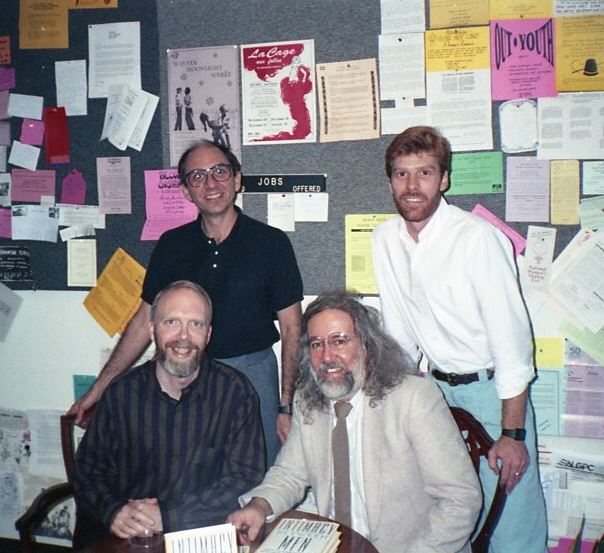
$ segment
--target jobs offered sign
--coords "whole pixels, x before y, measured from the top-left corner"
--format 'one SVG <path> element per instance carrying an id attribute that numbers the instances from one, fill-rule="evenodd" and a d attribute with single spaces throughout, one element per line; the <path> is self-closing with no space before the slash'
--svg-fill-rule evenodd
<path id="1" fill-rule="evenodd" d="M 279 193 L 292 192 L 313 193 L 326 192 L 326 174 L 306 174 L 304 175 L 242 175 L 242 192 L 249 193 Z"/>

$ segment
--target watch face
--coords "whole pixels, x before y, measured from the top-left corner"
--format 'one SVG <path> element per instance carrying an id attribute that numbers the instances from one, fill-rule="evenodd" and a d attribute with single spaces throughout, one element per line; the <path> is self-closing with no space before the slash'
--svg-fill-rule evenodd
<path id="1" fill-rule="evenodd" d="M 516 439 L 524 441 L 526 436 L 526 430 L 524 429 L 517 429 L 517 437 Z"/>
<path id="2" fill-rule="evenodd" d="M 279 405 L 278 408 L 278 413 L 281 414 L 292 415 L 293 413 L 293 406 L 291 405 Z"/>

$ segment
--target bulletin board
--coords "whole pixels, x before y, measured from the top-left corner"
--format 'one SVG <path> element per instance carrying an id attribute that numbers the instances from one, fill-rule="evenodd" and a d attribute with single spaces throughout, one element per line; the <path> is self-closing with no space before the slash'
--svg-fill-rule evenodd
<path id="1" fill-rule="evenodd" d="M 87 183 L 86 204 L 98 205 L 96 159 L 100 157 L 129 156 L 131 165 L 131 193 L 132 215 L 106 215 L 106 229 L 96 229 L 97 269 L 99 274 L 117 248 L 121 247 L 140 263 L 146 265 L 155 242 L 139 241 L 145 217 L 144 169 L 160 169 L 162 151 L 159 115 L 156 111 L 141 153 L 129 147 L 123 153 L 106 140 L 100 141 L 105 113 L 106 98 L 88 99 L 88 115 L 68 117 L 70 148 L 70 164 L 50 166 L 45 163 L 42 151 L 37 169 L 56 169 L 56 199 L 60 198 L 62 180 L 74 167 L 82 173 Z M 85 9 L 69 11 L 69 48 L 48 50 L 20 50 L 18 40 L 19 0 L 3 0 L 0 21 L 0 35 L 10 34 L 11 38 L 12 65 L 16 70 L 16 88 L 10 92 L 44 97 L 44 106 L 56 106 L 55 61 L 88 59 L 88 25 L 128 21 L 140 21 L 141 49 L 141 78 L 143 90 L 158 96 L 160 79 L 158 65 L 157 15 L 155 1 L 121 1 L 118 9 Z M 67 288 L 67 245 L 59 237 L 57 243 L 27 240 L 14 241 L 0 238 L 0 246 L 25 246 L 30 250 L 33 282 L 4 282 L 8 286 L 14 289 L 66 290 L 79 288 Z M 11 122 L 12 139 L 18 139 L 21 133 L 21 118 L 12 117 Z"/>
<path id="2" fill-rule="evenodd" d="M 338 0 L 305 2 L 286 0 L 246 3 L 233 0 L 200 3 L 196 0 L 146 1 L 120 0 L 118 9 L 71 11 L 69 16 L 70 46 L 67 50 L 22 51 L 17 48 L 18 0 L 7 0 L 9 16 L 2 18 L 0 34 L 12 34 L 14 64 L 17 69 L 17 93 L 44 95 L 46 106 L 54 103 L 54 61 L 87 58 L 87 24 L 135 20 L 141 22 L 142 88 L 160 96 L 160 103 L 141 153 L 128 149 L 124 154 L 105 141 L 99 142 L 105 107 L 105 99 L 88 100 L 89 116 L 69 118 L 73 163 L 57 170 L 57 183 L 72 166 L 83 172 L 88 182 L 87 203 L 96 203 L 96 156 L 131 156 L 132 172 L 132 215 L 108 215 L 106 229 L 97 232 L 98 268 L 99 273 L 117 247 L 121 247 L 145 266 L 155 243 L 139 241 L 145 215 L 143 170 L 169 168 L 167 49 L 314 39 L 316 63 L 378 57 L 378 37 L 380 33 L 380 1 Z M 297 222 L 295 232 L 288 233 L 294 247 L 303 277 L 305 295 L 345 286 L 345 245 L 344 218 L 349 213 L 395 213 L 384 170 L 383 154 L 393 135 L 370 140 L 307 144 L 242 146 L 242 165 L 244 174 L 326 174 L 329 197 L 329 222 Z M 35 286 L 44 289 L 66 290 L 66 243 L 14 242 L 0 239 L 0 246 L 8 244 L 26 245 L 31 252 Z M 504 220 L 505 194 L 451 196 L 448 201 L 468 211 L 479 202 Z M 243 199 L 245 213 L 262 221 L 267 218 L 267 200 L 264 194 L 246 194 Z M 556 241 L 556 256 L 578 230 L 578 226 L 558 226 Z M 492 102 L 494 151 L 500 150 L 498 115 L 499 102 Z M 528 223 L 509 223 L 525 237 Z M 14 121 L 13 136 L 18 132 Z"/>

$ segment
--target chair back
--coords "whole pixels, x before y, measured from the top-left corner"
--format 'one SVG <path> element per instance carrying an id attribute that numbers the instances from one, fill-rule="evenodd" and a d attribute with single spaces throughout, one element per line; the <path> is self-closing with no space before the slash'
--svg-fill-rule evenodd
<path id="1" fill-rule="evenodd" d="M 487 458 L 488 453 L 494 442 L 482 425 L 473 415 L 463 409 L 456 407 L 449 407 L 465 442 L 477 474 L 479 474 L 480 458 Z M 503 510 L 507 497 L 504 488 L 500 486 L 498 481 L 496 490 L 483 525 L 479 532 L 473 539 L 471 544 L 473 553 L 487 553 L 491 537 Z M 485 502 L 483 509 L 488 508 Z"/>
<path id="2" fill-rule="evenodd" d="M 61 443 L 63 459 L 67 477 L 67 481 L 47 488 L 38 495 L 24 514 L 14 523 L 19 535 L 20 553 L 32 553 L 34 549 L 35 537 L 35 530 L 54 507 L 59 503 L 73 496 L 72 480 L 74 471 L 74 462 L 77 443 L 75 436 L 75 415 L 61 415 L 60 420 Z M 84 425 L 88 422 L 94 411 L 94 406 L 84 415 Z M 76 528 L 78 522 L 76 517 Z"/>
<path id="3" fill-rule="evenodd" d="M 71 482 L 74 470 L 75 455 L 78 443 L 76 436 L 77 429 L 75 424 L 76 414 L 65 414 L 60 417 L 60 426 L 62 453 L 67 479 Z M 84 428 L 87 425 L 94 413 L 95 405 L 84 414 L 83 421 Z"/>

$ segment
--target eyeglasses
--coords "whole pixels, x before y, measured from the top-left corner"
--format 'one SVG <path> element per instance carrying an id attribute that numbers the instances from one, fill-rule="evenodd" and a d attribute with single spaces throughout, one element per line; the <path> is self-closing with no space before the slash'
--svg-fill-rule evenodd
<path id="1" fill-rule="evenodd" d="M 185 174 L 185 180 L 188 186 L 195 188 L 199 188 L 205 185 L 208 179 L 208 175 L 211 175 L 214 180 L 219 182 L 223 182 L 229 179 L 233 175 L 232 167 L 227 164 L 218 164 L 208 169 L 200 168 L 195 169 Z"/>
<path id="2" fill-rule="evenodd" d="M 326 339 L 325 338 L 311 337 L 308 341 L 308 345 L 311 353 L 323 352 L 327 344 L 332 351 L 341 352 L 347 349 L 350 343 L 356 336 L 351 336 L 344 333 L 335 333 L 328 335 Z"/>

